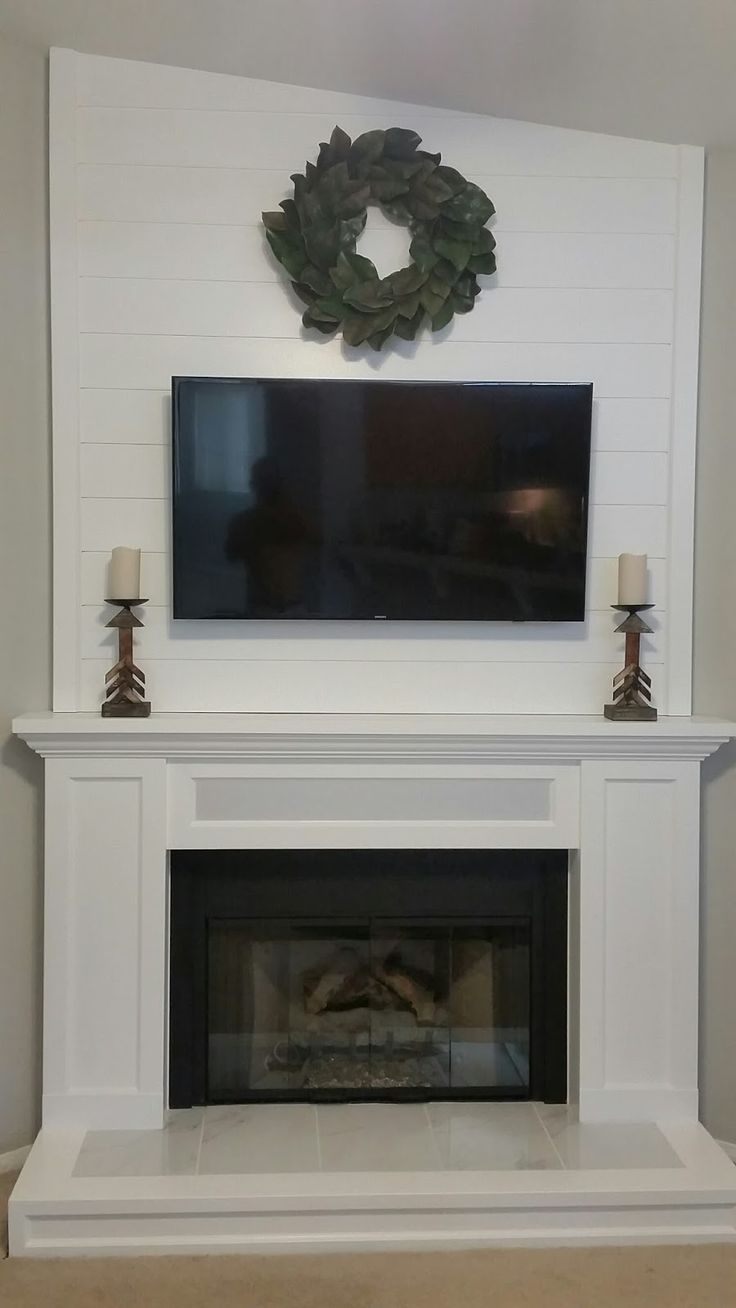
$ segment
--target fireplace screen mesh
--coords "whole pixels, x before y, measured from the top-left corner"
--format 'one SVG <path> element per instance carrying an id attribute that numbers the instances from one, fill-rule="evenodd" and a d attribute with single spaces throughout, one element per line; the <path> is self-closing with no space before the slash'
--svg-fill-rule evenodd
<path id="1" fill-rule="evenodd" d="M 430 1098 L 444 1093 L 528 1095 L 530 1028 L 530 932 L 529 919 L 412 921 L 365 920 L 318 922 L 252 921 L 210 918 L 208 928 L 208 1012 L 207 1097 L 210 1102 L 246 1099 L 360 1097 L 413 1094 Z"/>

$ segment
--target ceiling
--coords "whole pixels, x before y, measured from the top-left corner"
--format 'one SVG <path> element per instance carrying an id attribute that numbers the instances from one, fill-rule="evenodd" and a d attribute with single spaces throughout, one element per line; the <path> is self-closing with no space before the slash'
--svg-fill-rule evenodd
<path id="1" fill-rule="evenodd" d="M 736 146 L 736 0 L 0 0 L 0 35 L 45 49 L 54 44 L 89 52 L 263 78 L 590 130 L 666 141 L 723 146 Z"/>

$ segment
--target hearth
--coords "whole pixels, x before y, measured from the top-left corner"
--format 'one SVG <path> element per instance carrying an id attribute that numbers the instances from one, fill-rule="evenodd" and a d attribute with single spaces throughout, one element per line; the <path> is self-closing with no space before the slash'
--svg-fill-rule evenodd
<path id="1" fill-rule="evenodd" d="M 170 1106 L 224 1102 L 535 1098 L 562 1103 L 567 1087 L 567 856 L 563 851 L 398 850 L 174 851 L 171 872 Z"/>

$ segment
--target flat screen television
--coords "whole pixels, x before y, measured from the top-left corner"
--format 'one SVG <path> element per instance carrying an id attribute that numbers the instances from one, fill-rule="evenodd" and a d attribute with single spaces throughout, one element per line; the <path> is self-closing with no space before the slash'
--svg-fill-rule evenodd
<path id="1" fill-rule="evenodd" d="M 173 378 L 173 616 L 178 619 L 488 621 L 580 621 L 584 615 L 592 385 L 196 378 Z"/>

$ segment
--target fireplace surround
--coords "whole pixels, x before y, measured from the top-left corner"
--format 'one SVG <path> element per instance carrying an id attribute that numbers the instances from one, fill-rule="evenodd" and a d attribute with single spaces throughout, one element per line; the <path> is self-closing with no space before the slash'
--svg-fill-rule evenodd
<path id="1" fill-rule="evenodd" d="M 733 735 L 731 723 L 663 716 L 657 723 L 609 723 L 595 717 L 347 715 L 157 715 L 138 723 L 74 713 L 20 718 L 14 728 L 46 761 L 46 811 L 43 1126 L 10 1205 L 11 1248 L 17 1253 L 238 1248 L 375 1247 L 427 1240 L 446 1243 L 527 1240 L 661 1238 L 731 1238 L 736 1197 L 732 1168 L 698 1123 L 698 923 L 700 762 Z M 86 1131 L 162 1128 L 168 1105 L 170 891 L 182 855 L 202 854 L 239 859 L 290 852 L 301 858 L 324 851 L 349 855 L 349 863 L 395 851 L 488 855 L 552 853 L 568 863 L 567 1099 L 583 1124 L 658 1123 L 683 1167 L 610 1173 L 429 1175 L 233 1178 L 227 1185 L 205 1177 L 103 1183 L 74 1176 L 74 1163 Z"/>
<path id="2" fill-rule="evenodd" d="M 492 850 L 332 850 L 174 851 L 171 857 L 169 1017 L 169 1107 L 228 1102 L 325 1102 L 527 1098 L 562 1103 L 567 1091 L 567 856 L 564 851 Z"/>

